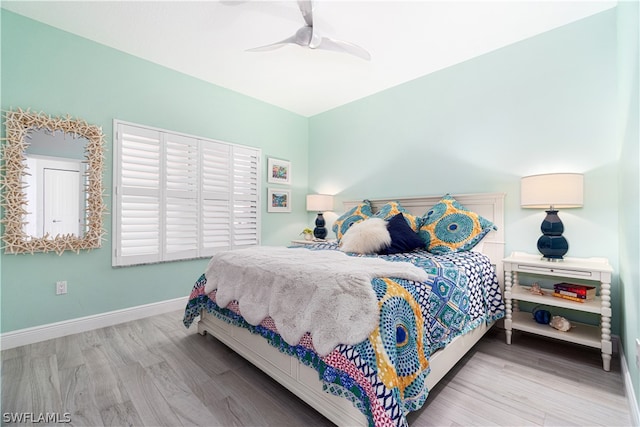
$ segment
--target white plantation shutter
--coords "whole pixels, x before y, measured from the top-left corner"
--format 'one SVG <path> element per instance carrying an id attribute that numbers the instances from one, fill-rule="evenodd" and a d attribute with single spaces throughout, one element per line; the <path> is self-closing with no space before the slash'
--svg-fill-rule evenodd
<path id="1" fill-rule="evenodd" d="M 120 266 L 209 256 L 218 250 L 259 244 L 260 228 L 260 150 L 222 142 L 197 138 L 115 121 L 116 137 L 114 164 L 114 182 L 116 205 L 114 216 L 114 244 L 113 265 Z"/>
<path id="2" fill-rule="evenodd" d="M 255 150 L 251 150 L 240 147 L 233 147 L 233 246 L 237 247 L 257 245 L 259 240 L 257 219 L 259 208 L 259 186 L 258 173 L 259 169 L 258 165 L 259 157 Z"/>
<path id="3" fill-rule="evenodd" d="M 198 139 L 176 135 L 166 134 L 165 139 L 165 227 L 166 231 L 165 260 L 193 258 L 198 256 L 198 241 L 199 237 L 198 222 Z"/>
<path id="4" fill-rule="evenodd" d="M 160 214 L 161 192 L 161 134 L 156 131 L 128 126 L 122 126 L 118 131 L 118 154 L 115 160 L 120 174 L 120 184 L 117 188 L 116 202 L 118 221 L 115 228 L 118 239 L 116 249 L 118 256 L 124 259 L 133 259 L 141 263 L 157 261 L 161 248 L 161 236 L 160 231 L 162 227 Z"/>
<path id="5" fill-rule="evenodd" d="M 201 235 L 201 250 L 204 255 L 210 255 L 217 249 L 225 249 L 231 247 L 231 204 L 232 168 L 231 145 L 213 142 L 209 143 L 202 142 L 201 149 L 201 182 L 202 186 L 201 197 L 202 226 Z"/>

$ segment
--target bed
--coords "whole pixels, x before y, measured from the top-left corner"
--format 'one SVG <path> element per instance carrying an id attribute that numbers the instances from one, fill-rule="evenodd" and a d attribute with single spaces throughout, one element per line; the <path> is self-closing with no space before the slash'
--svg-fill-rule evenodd
<path id="1" fill-rule="evenodd" d="M 201 335 L 210 334 L 234 350 L 337 425 L 406 425 L 406 413 L 421 408 L 429 392 L 446 374 L 504 314 L 501 260 L 504 256 L 504 193 L 483 193 L 451 196 L 456 202 L 495 225 L 471 250 L 435 255 L 419 249 L 412 252 L 377 256 L 348 254 L 352 259 L 382 259 L 380 263 L 404 261 L 395 265 L 411 264 L 429 273 L 427 281 L 378 276 L 369 281 L 378 299 L 380 325 L 362 342 L 336 345 L 329 353 L 318 350 L 328 344 L 314 341 L 314 334 L 306 333 L 297 343 L 284 341 L 291 331 L 279 331 L 275 318 L 284 326 L 279 316 L 249 323 L 242 315 L 239 303 L 220 289 L 209 292 L 206 276 L 212 281 L 213 273 L 202 274 L 194 286 L 185 312 L 184 323 L 188 328 L 198 315 L 197 328 Z M 366 200 L 374 215 L 379 215 L 391 205 L 400 208 L 406 217 L 421 217 L 444 200 L 442 196 Z M 384 311 L 389 298 L 385 293 L 411 294 L 422 308 L 403 302 L 405 308 Z M 302 255 L 338 252 L 337 243 L 319 243 L 315 245 L 288 249 Z M 363 201 L 344 202 L 345 212 L 358 211 Z"/>

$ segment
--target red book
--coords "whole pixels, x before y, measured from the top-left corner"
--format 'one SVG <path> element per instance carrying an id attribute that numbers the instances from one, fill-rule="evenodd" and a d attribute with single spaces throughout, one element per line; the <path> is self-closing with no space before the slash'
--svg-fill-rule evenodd
<path id="1" fill-rule="evenodd" d="M 556 294 L 573 298 L 577 298 L 583 300 L 591 300 L 595 298 L 595 296 L 592 296 L 580 294 L 573 292 L 561 290 L 554 290 L 554 294 Z"/>
<path id="2" fill-rule="evenodd" d="M 565 282 L 561 282 L 554 285 L 554 291 L 561 292 L 566 295 L 571 296 L 575 296 L 571 294 L 573 294 L 577 297 L 587 299 L 593 299 L 596 295 L 596 288 L 593 286 L 574 284 Z"/>

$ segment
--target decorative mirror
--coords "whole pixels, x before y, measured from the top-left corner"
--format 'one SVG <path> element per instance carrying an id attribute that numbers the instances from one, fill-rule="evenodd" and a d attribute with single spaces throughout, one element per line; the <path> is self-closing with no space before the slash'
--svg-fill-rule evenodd
<path id="1" fill-rule="evenodd" d="M 5 112 L 5 143 L 2 150 L 4 175 L 0 184 L 2 191 L 0 202 L 4 209 L 4 228 L 3 239 L 6 253 L 29 253 L 54 251 L 61 255 L 66 249 L 78 252 L 82 249 L 100 248 L 103 234 L 102 217 L 106 209 L 103 199 L 102 173 L 104 161 L 103 148 L 104 136 L 100 127 L 69 117 L 51 117 L 42 113 L 18 110 Z"/>

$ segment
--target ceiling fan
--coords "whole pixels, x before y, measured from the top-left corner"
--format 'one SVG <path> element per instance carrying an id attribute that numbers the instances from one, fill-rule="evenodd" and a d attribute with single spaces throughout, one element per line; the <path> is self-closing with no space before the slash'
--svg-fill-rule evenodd
<path id="1" fill-rule="evenodd" d="M 313 0 L 298 0 L 297 3 L 306 24 L 290 37 L 281 41 L 263 46 L 246 50 L 252 52 L 267 51 L 277 49 L 289 44 L 293 44 L 314 49 L 321 49 L 350 54 L 366 60 L 370 60 L 371 56 L 368 51 L 361 47 L 352 43 L 320 36 L 314 29 L 313 18 Z"/>

